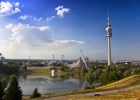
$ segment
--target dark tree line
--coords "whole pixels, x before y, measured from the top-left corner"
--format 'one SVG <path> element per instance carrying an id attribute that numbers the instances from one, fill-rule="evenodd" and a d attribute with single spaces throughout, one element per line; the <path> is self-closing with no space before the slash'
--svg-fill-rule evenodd
<path id="1" fill-rule="evenodd" d="M 8 75 L 12 75 L 13 74 L 18 75 L 20 72 L 20 68 L 21 64 L 16 62 L 8 62 L 5 64 L 4 65 L 1 61 L 0 63 L 0 74 Z"/>

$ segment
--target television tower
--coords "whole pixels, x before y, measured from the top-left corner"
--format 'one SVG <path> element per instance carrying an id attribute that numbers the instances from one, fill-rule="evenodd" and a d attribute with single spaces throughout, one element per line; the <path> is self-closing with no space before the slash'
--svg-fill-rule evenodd
<path id="1" fill-rule="evenodd" d="M 106 30 L 107 34 L 107 38 L 108 52 L 108 66 L 112 65 L 111 64 L 111 41 L 112 33 L 112 29 L 110 23 L 110 17 L 108 15 L 107 20 L 107 25 Z"/>

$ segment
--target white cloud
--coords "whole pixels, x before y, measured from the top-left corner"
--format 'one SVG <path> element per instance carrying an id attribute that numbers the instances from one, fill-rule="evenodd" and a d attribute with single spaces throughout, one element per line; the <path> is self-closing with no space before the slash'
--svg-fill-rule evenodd
<path id="1" fill-rule="evenodd" d="M 36 17 L 32 19 L 35 21 L 40 22 L 44 22 L 49 21 L 55 18 L 55 16 L 50 16 L 52 17 L 47 17 L 46 19 L 41 17 L 42 18 L 36 18 Z"/>
<path id="2" fill-rule="evenodd" d="M 50 42 L 48 45 L 48 47 L 52 50 L 56 50 L 60 49 L 58 50 L 66 49 L 71 47 L 75 47 L 74 48 L 79 45 L 85 44 L 85 42 L 84 41 L 70 40 L 53 40 L 53 42 Z"/>
<path id="3" fill-rule="evenodd" d="M 5 28 L 10 29 L 12 29 L 14 26 L 12 23 L 7 25 L 6 24 Z"/>
<path id="4" fill-rule="evenodd" d="M 49 21 L 55 18 L 55 16 L 50 16 L 52 17 L 49 17 L 45 20 L 48 21 Z"/>
<path id="5" fill-rule="evenodd" d="M 53 40 L 52 34 L 55 34 L 50 31 L 50 27 L 48 26 L 33 26 L 26 24 L 20 24 L 22 23 L 16 24 L 12 24 L 12 23 L 10 24 L 5 26 L 6 30 L 7 28 L 11 34 L 9 38 L 5 40 L 1 41 L 0 42 L 0 48 L 1 52 L 5 54 L 10 57 L 14 57 L 17 58 L 25 57 L 25 55 L 29 55 L 35 57 L 36 59 L 39 55 L 39 57 L 43 57 L 45 53 L 60 52 L 64 52 L 70 49 L 66 49 L 69 48 L 73 49 L 77 47 L 81 46 L 81 44 L 84 44 L 84 41 L 71 40 L 65 39 L 60 40 L 54 39 Z M 79 48 L 78 49 L 79 51 Z M 58 54 L 59 56 L 59 53 Z"/>
<path id="6" fill-rule="evenodd" d="M 34 17 L 30 15 L 23 15 L 25 16 L 20 16 L 19 19 L 23 20 L 30 19 L 37 22 L 44 22 L 49 21 L 55 18 L 55 16 L 47 17 L 46 19 L 41 17 L 39 18 Z"/>
<path id="7" fill-rule="evenodd" d="M 64 14 L 69 12 L 71 10 L 69 8 L 65 8 L 62 6 L 58 6 L 58 7 L 54 9 L 57 11 L 57 15 L 61 18 L 63 18 Z"/>
<path id="8" fill-rule="evenodd" d="M 23 20 L 27 20 L 26 19 L 31 17 L 32 16 L 25 15 L 24 16 L 20 16 L 19 19 Z"/>
<path id="9" fill-rule="evenodd" d="M 53 42 L 54 45 L 58 47 L 63 47 L 61 46 L 65 47 L 68 47 L 79 44 L 84 44 L 85 42 L 84 41 L 70 40 L 57 40 Z"/>
<path id="10" fill-rule="evenodd" d="M 44 31 L 50 28 L 48 27 L 50 26 L 41 26 L 43 27 L 39 27 L 40 31 Z"/>
<path id="11" fill-rule="evenodd" d="M 20 24 L 20 23 L 16 25 L 10 24 L 5 27 L 9 29 L 10 29 L 12 33 L 10 38 L 9 39 L 9 44 L 13 46 L 17 45 L 18 46 L 39 46 L 43 45 L 41 46 L 47 45 L 45 44 L 49 42 L 52 41 L 50 37 L 50 33 L 52 32 L 49 31 L 49 27 L 47 26 L 40 26 L 42 27 L 35 26 L 31 26 L 27 24 Z"/>
<path id="12" fill-rule="evenodd" d="M 84 43 L 83 41 L 71 40 L 56 40 L 52 39 L 51 35 L 52 33 L 49 26 L 33 26 L 26 24 L 22 24 L 20 23 L 16 25 L 12 24 L 9 24 L 5 26 L 5 27 L 11 31 L 11 36 L 8 41 L 9 41 L 9 44 L 13 46 L 13 45 L 16 46 L 14 45 L 25 47 L 23 46 L 34 47 L 41 47 L 45 46 L 52 47 L 68 47 L 79 44 L 83 44 Z"/>
<path id="13" fill-rule="evenodd" d="M 33 18 L 34 21 L 38 21 L 39 22 L 43 20 L 43 18 Z"/>
<path id="14" fill-rule="evenodd" d="M 18 2 L 16 2 L 15 5 L 17 7 L 21 4 Z"/>
<path id="15" fill-rule="evenodd" d="M 0 15 L 2 15 L 6 16 L 11 15 L 17 13 L 21 11 L 19 7 L 20 3 L 16 2 L 17 3 L 12 3 L 8 1 L 4 2 L 6 1 L 1 1 L 0 4 Z"/>

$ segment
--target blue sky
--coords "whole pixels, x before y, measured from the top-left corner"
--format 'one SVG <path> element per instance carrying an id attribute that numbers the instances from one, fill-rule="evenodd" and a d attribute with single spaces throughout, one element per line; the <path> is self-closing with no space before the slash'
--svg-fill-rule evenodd
<path id="1" fill-rule="evenodd" d="M 8 0 L 1 1 L 0 6 L 0 27 L 1 25 L 0 33 L 1 37 L 0 38 L 0 52 L 7 58 L 28 58 L 29 55 L 32 58 L 52 58 L 52 54 L 54 54 L 56 58 L 60 59 L 62 54 L 64 54 L 66 59 L 77 59 L 80 55 L 80 49 L 82 49 L 87 56 L 92 59 L 107 59 L 107 44 L 105 28 L 107 23 L 106 19 L 107 17 L 107 11 L 109 11 L 112 28 L 113 28 L 112 33 L 111 43 L 112 47 L 112 56 L 113 60 L 123 59 L 130 60 L 140 60 L 140 53 L 139 55 L 140 47 L 140 32 L 139 28 L 140 24 L 140 0 Z"/>

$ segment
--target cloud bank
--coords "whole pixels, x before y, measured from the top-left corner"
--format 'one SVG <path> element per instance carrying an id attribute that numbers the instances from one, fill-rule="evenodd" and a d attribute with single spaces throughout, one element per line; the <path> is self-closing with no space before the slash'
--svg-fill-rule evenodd
<path id="1" fill-rule="evenodd" d="M 24 24 L 18 23 L 20 24 L 9 24 L 5 26 L 7 30 L 8 29 L 9 29 L 11 33 L 11 35 L 7 41 L 6 39 L 7 45 L 7 47 L 13 47 L 11 48 L 15 49 L 14 47 L 21 49 L 25 48 L 28 49 L 32 48 L 37 49 L 41 48 L 55 50 L 56 48 L 63 49 L 74 46 L 83 44 L 85 43 L 84 41 L 70 40 L 66 39 L 62 40 L 58 40 L 52 39 L 52 36 L 50 35 L 54 34 L 50 31 L 50 27 L 48 26 L 32 26 L 28 24 Z"/>
<path id="2" fill-rule="evenodd" d="M 17 13 L 21 11 L 19 5 L 20 7 L 20 3 L 18 2 L 15 3 L 7 1 L 1 1 L 0 4 L 0 15 L 2 15 L 6 16 L 11 15 Z"/>
<path id="3" fill-rule="evenodd" d="M 7 40 L 1 41 L 0 42 L 0 48 L 1 52 L 5 54 L 9 57 L 21 58 L 26 56 L 26 58 L 28 54 L 29 55 L 35 58 L 42 57 L 45 55 L 43 54 L 48 54 L 50 55 L 55 52 L 59 53 L 58 54 L 66 52 L 70 49 L 74 49 L 73 50 L 78 47 L 85 43 L 84 41 L 75 40 L 63 39 L 53 39 L 52 34 L 56 34 L 51 32 L 50 26 L 35 26 L 27 24 L 20 24 L 22 23 L 15 24 L 11 24 L 13 23 L 6 25 L 5 28 L 9 31 L 11 35 L 10 36 Z"/>
<path id="4" fill-rule="evenodd" d="M 16 25 L 10 24 L 5 27 L 9 29 L 10 29 L 11 33 L 11 36 L 8 41 L 9 41 L 9 45 L 11 46 L 28 47 L 26 46 L 31 47 L 29 46 L 33 47 L 44 46 L 51 41 L 53 40 L 51 40 L 49 34 L 50 36 L 49 26 L 39 26 L 41 27 L 35 26 L 31 26 L 27 24 L 22 24 L 20 23 Z"/>

